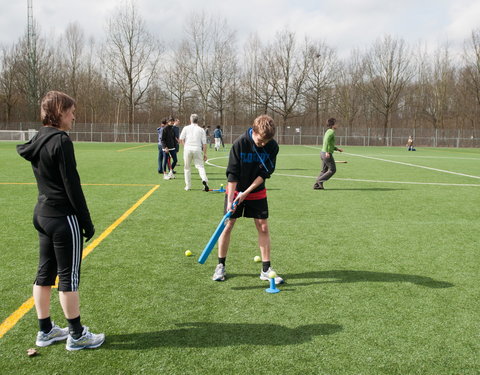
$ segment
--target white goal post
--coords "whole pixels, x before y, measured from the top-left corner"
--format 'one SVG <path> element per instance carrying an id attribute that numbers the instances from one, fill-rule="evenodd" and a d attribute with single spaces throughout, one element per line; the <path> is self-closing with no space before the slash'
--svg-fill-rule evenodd
<path id="1" fill-rule="evenodd" d="M 27 141 L 33 138 L 37 132 L 37 130 L 35 129 L 31 129 L 27 130 L 0 130 L 0 141 Z"/>

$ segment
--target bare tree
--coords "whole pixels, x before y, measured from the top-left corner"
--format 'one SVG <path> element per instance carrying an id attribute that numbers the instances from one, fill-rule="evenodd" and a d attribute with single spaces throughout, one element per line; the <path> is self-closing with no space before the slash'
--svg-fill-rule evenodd
<path id="1" fill-rule="evenodd" d="M 345 122 L 348 129 L 352 128 L 360 109 L 361 101 L 361 86 L 363 71 L 358 51 L 353 51 L 350 60 L 340 63 L 337 73 L 335 85 L 335 92 L 334 105 L 335 111 L 341 115 Z"/>
<path id="2" fill-rule="evenodd" d="M 16 46 L 16 53 L 18 57 L 17 63 L 16 85 L 20 94 L 26 96 L 29 110 L 26 118 L 30 121 L 36 121 L 39 117 L 39 106 L 40 98 L 48 91 L 54 88 L 59 88 L 63 87 L 62 78 L 59 67 L 55 58 L 56 54 L 52 46 L 49 45 L 45 39 L 40 37 L 37 26 L 35 25 L 35 31 L 32 37 L 25 35 Z"/>
<path id="3" fill-rule="evenodd" d="M 4 106 L 5 119 L 6 123 L 9 123 L 11 118 L 11 114 L 14 107 L 18 100 L 18 94 L 15 85 L 15 73 L 17 66 L 17 62 L 18 58 L 14 47 L 0 46 L 0 98 Z"/>
<path id="4" fill-rule="evenodd" d="M 277 34 L 275 40 L 265 53 L 267 60 L 267 67 L 264 78 L 274 90 L 274 100 L 270 106 L 272 110 L 281 116 L 282 120 L 283 129 L 285 129 L 288 119 L 296 115 L 298 111 L 298 105 L 304 93 L 306 82 L 310 68 L 309 49 L 307 41 L 299 47 L 294 33 L 288 30 L 284 30 Z"/>
<path id="5" fill-rule="evenodd" d="M 477 133 L 476 128 L 479 122 L 478 115 L 480 112 L 480 29 L 472 30 L 471 39 L 466 44 L 464 53 L 465 69 L 464 73 L 467 78 L 467 89 L 476 100 L 476 107 L 474 110 L 475 115 L 472 123 L 473 137 Z"/>
<path id="6" fill-rule="evenodd" d="M 315 112 L 315 127 L 318 131 L 321 126 L 320 115 L 321 107 L 331 101 L 335 76 L 338 65 L 334 50 L 329 47 L 324 42 L 317 42 L 311 44 L 308 49 L 308 56 L 310 68 L 306 77 L 305 98 L 308 105 L 313 105 Z"/>
<path id="7" fill-rule="evenodd" d="M 214 40 L 213 47 L 213 63 L 212 86 L 210 105 L 213 110 L 219 115 L 220 125 L 225 126 L 225 113 L 228 100 L 234 91 L 234 87 L 236 80 L 237 66 L 235 44 L 235 33 L 229 29 L 225 20 L 214 25 L 215 29 L 213 36 Z"/>
<path id="8" fill-rule="evenodd" d="M 243 69 L 241 81 L 243 89 L 243 100 L 248 109 L 249 117 L 254 117 L 261 112 L 266 114 L 272 102 L 274 94 L 273 88 L 270 82 L 268 71 L 268 63 L 265 54 L 267 48 L 263 47 L 258 35 L 251 35 L 244 48 Z"/>
<path id="9" fill-rule="evenodd" d="M 107 41 L 104 47 L 103 61 L 111 79 L 121 93 L 123 99 L 125 99 L 128 110 L 128 123 L 133 126 L 135 109 L 141 104 L 145 94 L 156 77 L 162 49 L 160 42 L 148 31 L 133 0 L 126 0 L 122 6 L 118 8 L 108 22 L 107 31 Z"/>
<path id="10" fill-rule="evenodd" d="M 214 76 L 214 53 L 215 33 L 220 29 L 216 27 L 217 21 L 209 16 L 203 13 L 192 13 L 190 16 L 190 21 L 187 25 L 185 30 L 187 35 L 186 42 L 188 43 L 189 59 L 188 68 L 191 79 L 194 86 L 194 90 L 199 97 L 201 102 L 204 122 L 208 122 L 207 116 L 213 88 Z"/>
<path id="11" fill-rule="evenodd" d="M 420 94 L 421 108 L 421 112 L 428 121 L 431 122 L 434 128 L 441 128 L 445 127 L 445 120 L 451 110 L 451 100 L 455 84 L 453 64 L 449 55 L 448 46 L 435 51 L 433 59 L 433 63 L 429 64 L 430 59 L 426 56 L 422 59 L 419 71 Z"/>
<path id="12" fill-rule="evenodd" d="M 81 28 L 77 23 L 72 23 L 67 26 L 65 33 L 66 47 L 66 64 L 69 78 L 68 79 L 69 84 L 73 97 L 77 98 L 79 81 L 78 77 L 82 61 L 81 59 L 85 43 L 83 30 Z"/>
<path id="13" fill-rule="evenodd" d="M 193 86 L 191 78 L 191 71 L 188 65 L 189 64 L 188 57 L 189 56 L 188 43 L 184 40 L 174 49 L 172 58 L 171 59 L 164 68 L 164 72 L 163 74 L 165 87 L 168 94 L 171 105 L 170 113 L 176 112 L 184 114 L 183 120 L 185 123 L 188 119 L 185 113 L 187 100 L 192 90 Z"/>
<path id="14" fill-rule="evenodd" d="M 394 39 L 390 36 L 386 36 L 381 39 L 377 40 L 367 54 L 364 60 L 365 72 L 367 81 L 365 87 L 365 94 L 374 108 L 383 118 L 384 139 L 387 143 L 387 130 L 390 126 L 392 113 L 396 108 L 400 95 L 406 87 L 413 75 L 409 58 L 409 50 L 402 39 Z"/>

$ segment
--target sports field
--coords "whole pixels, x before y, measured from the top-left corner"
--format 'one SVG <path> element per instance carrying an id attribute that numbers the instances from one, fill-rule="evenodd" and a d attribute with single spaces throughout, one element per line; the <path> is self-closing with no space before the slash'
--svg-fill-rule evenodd
<path id="1" fill-rule="evenodd" d="M 227 280 L 222 283 L 210 280 L 216 264 L 215 250 L 203 266 L 195 261 L 223 214 L 223 193 L 204 192 L 196 170 L 192 170 L 192 191 L 185 192 L 182 167 L 178 168 L 177 179 L 165 182 L 156 172 L 157 145 L 138 144 L 75 143 L 78 167 L 96 230 L 82 266 L 81 296 L 82 320 L 94 333 L 105 332 L 106 342 L 100 349 L 66 352 L 64 342 L 39 350 L 40 356 L 28 357 L 25 351 L 34 346 L 37 324 L 35 309 L 19 308 L 29 299 L 37 261 L 37 235 L 30 221 L 37 193 L 30 165 L 16 154 L 15 143 L 0 143 L 0 323 L 0 374 L 366 374 L 474 375 L 480 373 L 480 240 L 480 149 L 422 149 L 408 153 L 404 148 L 344 147 L 346 152 L 334 156 L 349 163 L 337 165 L 337 174 L 325 185 L 326 191 L 311 190 L 320 167 L 318 146 L 280 146 L 276 172 L 267 183 L 272 241 L 272 265 L 286 281 L 277 295 L 263 292 L 269 283 L 259 280 L 260 265 L 252 260 L 259 253 L 253 221 L 245 219 L 237 221 L 227 262 Z M 228 152 L 210 149 L 207 171 L 212 189 L 225 182 Z M 51 317 L 62 326 L 66 324 L 54 291 Z M 14 313 L 25 315 L 5 331 Z M 188 248 L 195 256 L 183 255 Z"/>

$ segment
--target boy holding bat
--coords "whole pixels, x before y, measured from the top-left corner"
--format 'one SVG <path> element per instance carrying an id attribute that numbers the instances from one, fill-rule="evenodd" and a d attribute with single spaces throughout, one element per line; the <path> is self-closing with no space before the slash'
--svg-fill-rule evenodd
<path id="1" fill-rule="evenodd" d="M 255 119 L 253 126 L 235 141 L 230 152 L 228 165 L 226 173 L 228 181 L 224 212 L 233 211 L 218 242 L 218 264 L 212 279 L 216 281 L 225 281 L 225 263 L 229 245 L 231 233 L 237 218 L 243 217 L 253 218 L 258 232 L 258 239 L 262 260 L 262 270 L 260 274 L 260 280 L 269 280 L 268 275 L 272 269 L 270 265 L 270 237 L 268 223 L 268 207 L 265 181 L 274 172 L 276 159 L 279 149 L 277 142 L 273 139 L 275 132 L 275 127 L 272 117 L 265 115 L 261 115 Z M 282 278 L 278 276 L 274 279 L 276 284 L 280 284 L 284 282 Z"/>

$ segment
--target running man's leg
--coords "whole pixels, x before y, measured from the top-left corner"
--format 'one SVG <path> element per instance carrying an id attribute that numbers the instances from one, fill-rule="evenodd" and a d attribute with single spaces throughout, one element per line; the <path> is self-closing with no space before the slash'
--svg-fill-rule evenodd
<path id="1" fill-rule="evenodd" d="M 193 152 L 189 150 L 184 148 L 184 173 L 185 185 L 185 189 L 188 190 L 191 188 L 191 162 L 193 158 Z"/>
<path id="2" fill-rule="evenodd" d="M 202 180 L 208 183 L 208 178 L 205 170 L 202 151 L 196 151 L 193 156 L 196 169 L 197 169 Z"/>
<path id="3" fill-rule="evenodd" d="M 322 160 L 324 164 L 322 170 L 322 172 L 317 179 L 317 184 L 320 184 L 330 179 L 336 172 L 336 166 L 335 161 L 333 155 L 332 155 L 328 158 L 322 156 Z"/>

